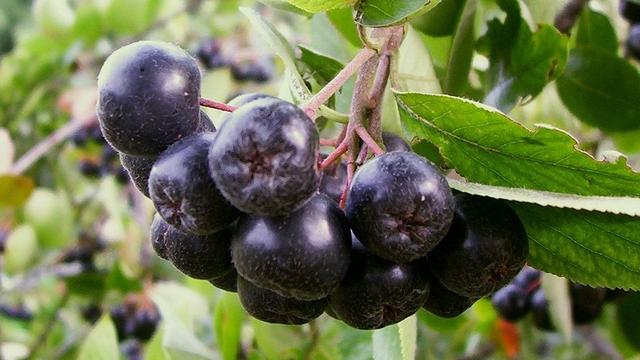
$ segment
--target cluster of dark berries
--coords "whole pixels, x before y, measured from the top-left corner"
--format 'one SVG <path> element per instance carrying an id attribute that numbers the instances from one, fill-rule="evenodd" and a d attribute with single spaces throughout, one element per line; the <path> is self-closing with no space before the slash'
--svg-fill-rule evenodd
<path id="1" fill-rule="evenodd" d="M 161 319 L 161 317 L 156 307 L 145 294 L 132 294 L 127 297 L 124 302 L 111 309 L 110 314 L 116 329 L 118 340 L 121 342 L 128 339 L 134 339 L 143 342 L 145 342 L 151 339 Z"/>
<path id="2" fill-rule="evenodd" d="M 630 28 L 626 44 L 626 50 L 629 55 L 640 61 L 640 3 L 629 0 L 620 0 L 620 14 L 630 23 Z"/>
<path id="3" fill-rule="evenodd" d="M 358 329 L 377 329 L 400 321 L 424 307 L 440 316 L 456 316 L 478 300 L 507 284 L 524 266 L 528 252 L 526 232 L 514 211 L 501 201 L 462 194 L 454 196 L 437 166 L 412 152 L 403 140 L 386 134 L 384 141 L 390 151 L 363 164 L 353 178 L 344 211 L 336 202 L 336 189 L 343 185 L 344 163 L 320 171 L 319 132 L 311 119 L 299 107 L 269 95 L 245 94 L 229 103 L 238 109 L 226 116 L 217 132 L 198 110 L 200 78 L 196 62 L 177 46 L 153 42 L 138 42 L 116 51 L 106 62 L 100 74 L 98 114 L 106 140 L 126 158 L 139 160 L 124 162 L 140 189 L 151 198 L 157 211 L 150 231 L 155 252 L 189 277 L 207 280 L 217 287 L 238 292 L 242 304 L 250 315 L 267 322 L 294 324 L 306 323 L 325 312 Z"/>
<path id="4" fill-rule="evenodd" d="M 85 156 L 81 158 L 78 164 L 78 168 L 81 174 L 89 178 L 95 179 L 109 175 L 114 175 L 116 180 L 121 184 L 128 184 L 128 177 L 126 172 L 118 160 L 118 153 L 112 147 L 107 144 L 97 123 L 93 123 L 79 129 L 70 139 L 75 146 L 86 149 L 93 145 L 101 148 L 100 156 Z"/>
<path id="5" fill-rule="evenodd" d="M 99 239 L 93 236 L 83 232 L 79 237 L 78 244 L 71 248 L 66 250 L 59 255 L 58 262 L 67 264 L 76 263 L 80 265 L 83 272 L 93 272 L 97 270 L 94 260 L 95 255 L 99 252 L 105 249 L 104 243 Z"/>
<path id="6" fill-rule="evenodd" d="M 492 303 L 501 318 L 510 322 L 515 322 L 524 318 L 530 311 L 534 325 L 540 330 L 549 331 L 555 330 L 549 311 L 549 303 L 541 286 L 541 272 L 527 266 L 516 276 L 512 282 L 492 295 Z M 594 322 L 601 313 L 605 303 L 616 300 L 627 293 L 623 291 L 597 288 L 571 283 L 569 287 L 573 322 L 577 325 L 585 325 Z"/>
<path id="7" fill-rule="evenodd" d="M 222 43 L 219 39 L 205 39 L 199 44 L 196 54 L 202 65 L 207 69 L 215 69 L 229 66 L 233 78 L 237 81 L 241 82 L 245 82 L 249 81 L 257 83 L 265 83 L 272 79 L 274 68 L 273 59 L 269 57 L 265 58 L 240 60 L 233 60 L 224 55 Z"/>
<path id="8" fill-rule="evenodd" d="M 33 313 L 22 304 L 14 305 L 0 304 L 0 315 L 11 319 L 23 321 L 31 321 L 34 317 Z"/>

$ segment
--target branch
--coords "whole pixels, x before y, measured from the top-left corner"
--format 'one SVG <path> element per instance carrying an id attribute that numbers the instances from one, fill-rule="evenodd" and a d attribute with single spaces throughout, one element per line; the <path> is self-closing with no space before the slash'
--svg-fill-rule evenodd
<path id="1" fill-rule="evenodd" d="M 15 163 L 11 169 L 10 173 L 18 175 L 29 169 L 32 165 L 58 145 L 66 140 L 84 126 L 88 126 L 97 121 L 97 117 L 91 117 L 90 119 L 78 120 L 73 120 L 37 144 L 26 153 L 18 160 Z"/>
<path id="2" fill-rule="evenodd" d="M 338 74 L 338 75 L 333 79 L 311 99 L 304 107 L 304 111 L 310 118 L 315 119 L 317 114 L 317 110 L 331 98 L 364 64 L 376 54 L 375 50 L 368 48 L 363 48 Z"/>
<path id="3" fill-rule="evenodd" d="M 56 306 L 43 329 L 32 346 L 26 359 L 35 359 L 35 356 L 40 347 L 45 343 L 53 327 L 58 319 L 59 313 L 62 308 L 66 305 L 69 299 L 69 293 L 67 289 L 65 289 L 61 299 Z"/>
<path id="4" fill-rule="evenodd" d="M 200 98 L 199 102 L 201 106 L 210 108 L 226 112 L 232 112 L 234 111 L 238 108 L 236 107 L 219 102 L 212 100 L 204 98 Z"/>

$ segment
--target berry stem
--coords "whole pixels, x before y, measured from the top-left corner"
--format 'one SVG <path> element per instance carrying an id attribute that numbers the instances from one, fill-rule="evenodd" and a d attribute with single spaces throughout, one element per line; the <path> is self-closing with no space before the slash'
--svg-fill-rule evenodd
<path id="1" fill-rule="evenodd" d="M 219 102 L 212 100 L 204 98 L 200 98 L 200 104 L 201 106 L 210 108 L 226 112 L 232 112 L 234 111 L 238 108 L 236 107 Z"/>
<path id="2" fill-rule="evenodd" d="M 322 162 L 320 166 L 321 170 L 326 168 L 341 157 L 342 155 L 346 153 L 349 148 L 349 142 L 345 139 L 339 144 L 333 152 L 328 155 L 326 159 Z"/>
<path id="3" fill-rule="evenodd" d="M 384 153 L 384 149 L 379 145 L 378 144 L 364 127 L 356 127 L 356 132 L 358 135 L 366 145 L 376 156 L 380 156 Z"/>
<path id="4" fill-rule="evenodd" d="M 557 15 L 555 19 L 554 25 L 561 33 L 565 34 L 569 34 L 571 29 L 572 29 L 589 0 L 570 0 L 565 6 Z"/>
<path id="5" fill-rule="evenodd" d="M 376 50 L 364 47 L 338 74 L 335 78 L 334 78 L 309 101 L 304 107 L 304 111 L 310 118 L 315 119 L 317 116 L 317 110 L 331 98 L 360 68 L 376 54 Z"/>
<path id="6" fill-rule="evenodd" d="M 330 146 L 335 147 L 336 145 L 336 141 L 333 139 L 325 139 L 321 138 L 320 141 L 320 145 L 323 146 Z"/>

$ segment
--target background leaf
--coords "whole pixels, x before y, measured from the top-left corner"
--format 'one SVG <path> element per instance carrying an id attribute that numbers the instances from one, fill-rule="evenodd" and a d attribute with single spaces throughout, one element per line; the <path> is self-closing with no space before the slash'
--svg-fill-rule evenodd
<path id="1" fill-rule="evenodd" d="M 78 357 L 79 360 L 110 360 L 119 358 L 119 348 L 115 328 L 109 316 L 105 315 L 98 321 L 85 340 L 80 350 Z"/>
<path id="2" fill-rule="evenodd" d="M 428 11 L 440 3 L 441 0 L 406 0 L 400 1 L 378 0 L 362 0 L 357 3 L 356 14 L 356 21 L 362 25 L 369 27 L 382 27 L 400 23 L 407 21 L 409 17 L 414 16 L 420 13 Z"/>
<path id="3" fill-rule="evenodd" d="M 345 7 L 353 5 L 354 0 L 287 0 L 292 4 L 306 11 L 313 13 L 321 12 L 334 9 L 339 8 Z"/>
<path id="4" fill-rule="evenodd" d="M 619 45 L 615 30 L 608 17 L 604 14 L 595 11 L 587 7 L 581 14 L 579 19 L 576 40 L 576 45 L 580 47 L 590 47 L 595 48 L 609 52 L 613 54 L 617 54 Z"/>
<path id="5" fill-rule="evenodd" d="M 590 125 L 597 126 L 606 131 L 626 131 L 640 128 L 640 104 L 637 100 L 640 96 L 640 75 L 637 69 L 626 61 L 608 52 L 592 48 L 576 48 L 571 54 L 564 73 L 556 82 L 559 95 L 566 107 L 577 117 L 582 121 Z"/>
<path id="6" fill-rule="evenodd" d="M 236 294 L 224 292 L 216 305 L 214 316 L 214 326 L 218 350 L 221 354 L 223 360 L 236 360 L 240 347 L 241 333 L 242 327 L 246 314 L 242 307 Z"/>
<path id="7" fill-rule="evenodd" d="M 564 278 L 558 277 L 552 274 L 544 273 L 543 272 L 541 285 L 543 289 L 545 296 L 548 300 L 549 304 L 549 312 L 553 323 L 563 336 L 567 343 L 571 340 L 573 329 L 572 311 L 571 300 L 569 294 L 569 282 Z"/>

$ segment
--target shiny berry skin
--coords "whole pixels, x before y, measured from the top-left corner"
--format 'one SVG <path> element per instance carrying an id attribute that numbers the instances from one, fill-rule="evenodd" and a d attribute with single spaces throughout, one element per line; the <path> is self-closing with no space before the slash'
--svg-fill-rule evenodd
<path id="1" fill-rule="evenodd" d="M 357 237 L 370 251 L 379 256 L 398 263 L 406 263 L 424 256 L 436 246 L 446 234 L 451 224 L 454 208 L 453 196 L 445 178 L 433 164 L 414 153 L 397 151 L 384 154 L 368 162 L 358 169 L 354 177 L 347 199 L 346 213 L 353 230 Z"/>
<path id="2" fill-rule="evenodd" d="M 179 270 L 191 278 L 206 280 L 220 277 L 232 271 L 233 267 L 229 250 L 231 237 L 231 230 L 227 229 L 214 233 L 200 236 L 193 234 L 186 233 L 166 223 L 160 217 L 156 216 L 151 229 L 151 237 L 153 246 L 159 256 L 167 259 Z"/>
<path id="3" fill-rule="evenodd" d="M 263 217 L 248 215 L 240 218 L 232 243 L 233 262 L 239 274 L 256 285 L 273 291 L 284 297 L 310 301 L 325 298 L 336 288 L 346 273 L 349 266 L 351 240 L 349 228 L 342 211 L 334 202 L 323 195 L 318 194 L 298 210 L 288 215 L 277 217 Z"/>
<path id="4" fill-rule="evenodd" d="M 345 163 L 341 162 L 336 162 L 323 169 L 319 192 L 326 195 L 338 204 L 344 189 L 347 177 L 347 167 Z"/>
<path id="5" fill-rule="evenodd" d="M 208 151 L 216 137 L 215 133 L 206 132 L 189 136 L 174 144 L 161 154 L 154 164 L 149 177 L 149 184 L 150 196 L 158 213 L 170 224 L 186 232 L 202 235 L 215 232 L 227 227 L 238 218 L 240 214 L 221 194 L 209 174 L 208 161 Z"/>
<path id="6" fill-rule="evenodd" d="M 408 143 L 403 139 L 399 136 L 392 133 L 387 132 L 383 132 L 382 135 L 383 144 L 384 144 L 387 152 L 398 151 L 410 151 L 412 150 Z"/>
<path id="7" fill-rule="evenodd" d="M 494 307 L 500 316 L 504 319 L 513 322 L 519 320 L 525 316 L 529 310 L 528 297 L 527 291 L 520 288 L 513 284 L 509 284 L 493 294 L 491 300 Z"/>
<path id="8" fill-rule="evenodd" d="M 475 298 L 470 298 L 456 294 L 447 289 L 436 281 L 432 281 L 429 296 L 423 307 L 424 309 L 437 316 L 444 318 L 453 318 L 459 316 L 471 307 L 479 299 Z"/>
<path id="9" fill-rule="evenodd" d="M 456 204 L 456 212 L 451 230 L 442 242 L 430 255 L 430 268 L 434 276 L 447 288 L 455 293 L 469 297 L 481 297 L 486 296 L 508 284 L 520 271 L 525 264 L 528 253 L 528 240 L 525 230 L 516 213 L 505 203 L 498 200 L 465 194 L 460 194 L 455 196 Z"/>
<path id="10" fill-rule="evenodd" d="M 239 298 L 243 307 L 249 314 L 255 318 L 265 322 L 274 323 L 296 325 L 305 324 L 318 317 L 323 313 L 327 305 L 327 299 L 322 299 L 310 301 L 305 301 L 292 298 L 286 298 L 272 291 L 257 286 L 239 276 L 238 281 L 238 292 Z"/>
<path id="11" fill-rule="evenodd" d="M 209 152 L 209 162 L 211 175 L 222 194 L 237 208 L 243 212 L 266 216 L 273 216 L 289 213 L 303 205 L 318 189 L 320 181 L 320 173 L 318 167 L 319 136 L 315 125 L 305 113 L 294 105 L 276 98 L 266 97 L 252 101 L 233 112 L 223 123 Z"/>
<path id="12" fill-rule="evenodd" d="M 97 110 L 100 126 L 106 140 L 116 149 L 128 155 L 152 157 L 157 155 L 178 140 L 195 132 L 199 122 L 200 73 L 196 61 L 183 50 L 171 44 L 151 41 L 141 41 L 122 47 L 109 56 L 105 62 L 98 77 L 99 100 Z"/>
<path id="13" fill-rule="evenodd" d="M 120 162 L 128 174 L 130 179 L 138 190 L 147 197 L 149 197 L 149 189 L 148 182 L 151 170 L 155 162 L 156 158 L 148 158 L 132 156 L 120 153 Z"/>
<path id="14" fill-rule="evenodd" d="M 331 295 L 329 301 L 329 313 L 352 327 L 359 329 L 379 329 L 401 321 L 417 312 L 427 299 L 429 295 L 430 284 L 428 279 L 422 275 L 421 267 L 418 263 L 396 264 L 380 258 L 372 254 L 354 238 L 351 264 L 348 273 L 340 285 Z"/>

